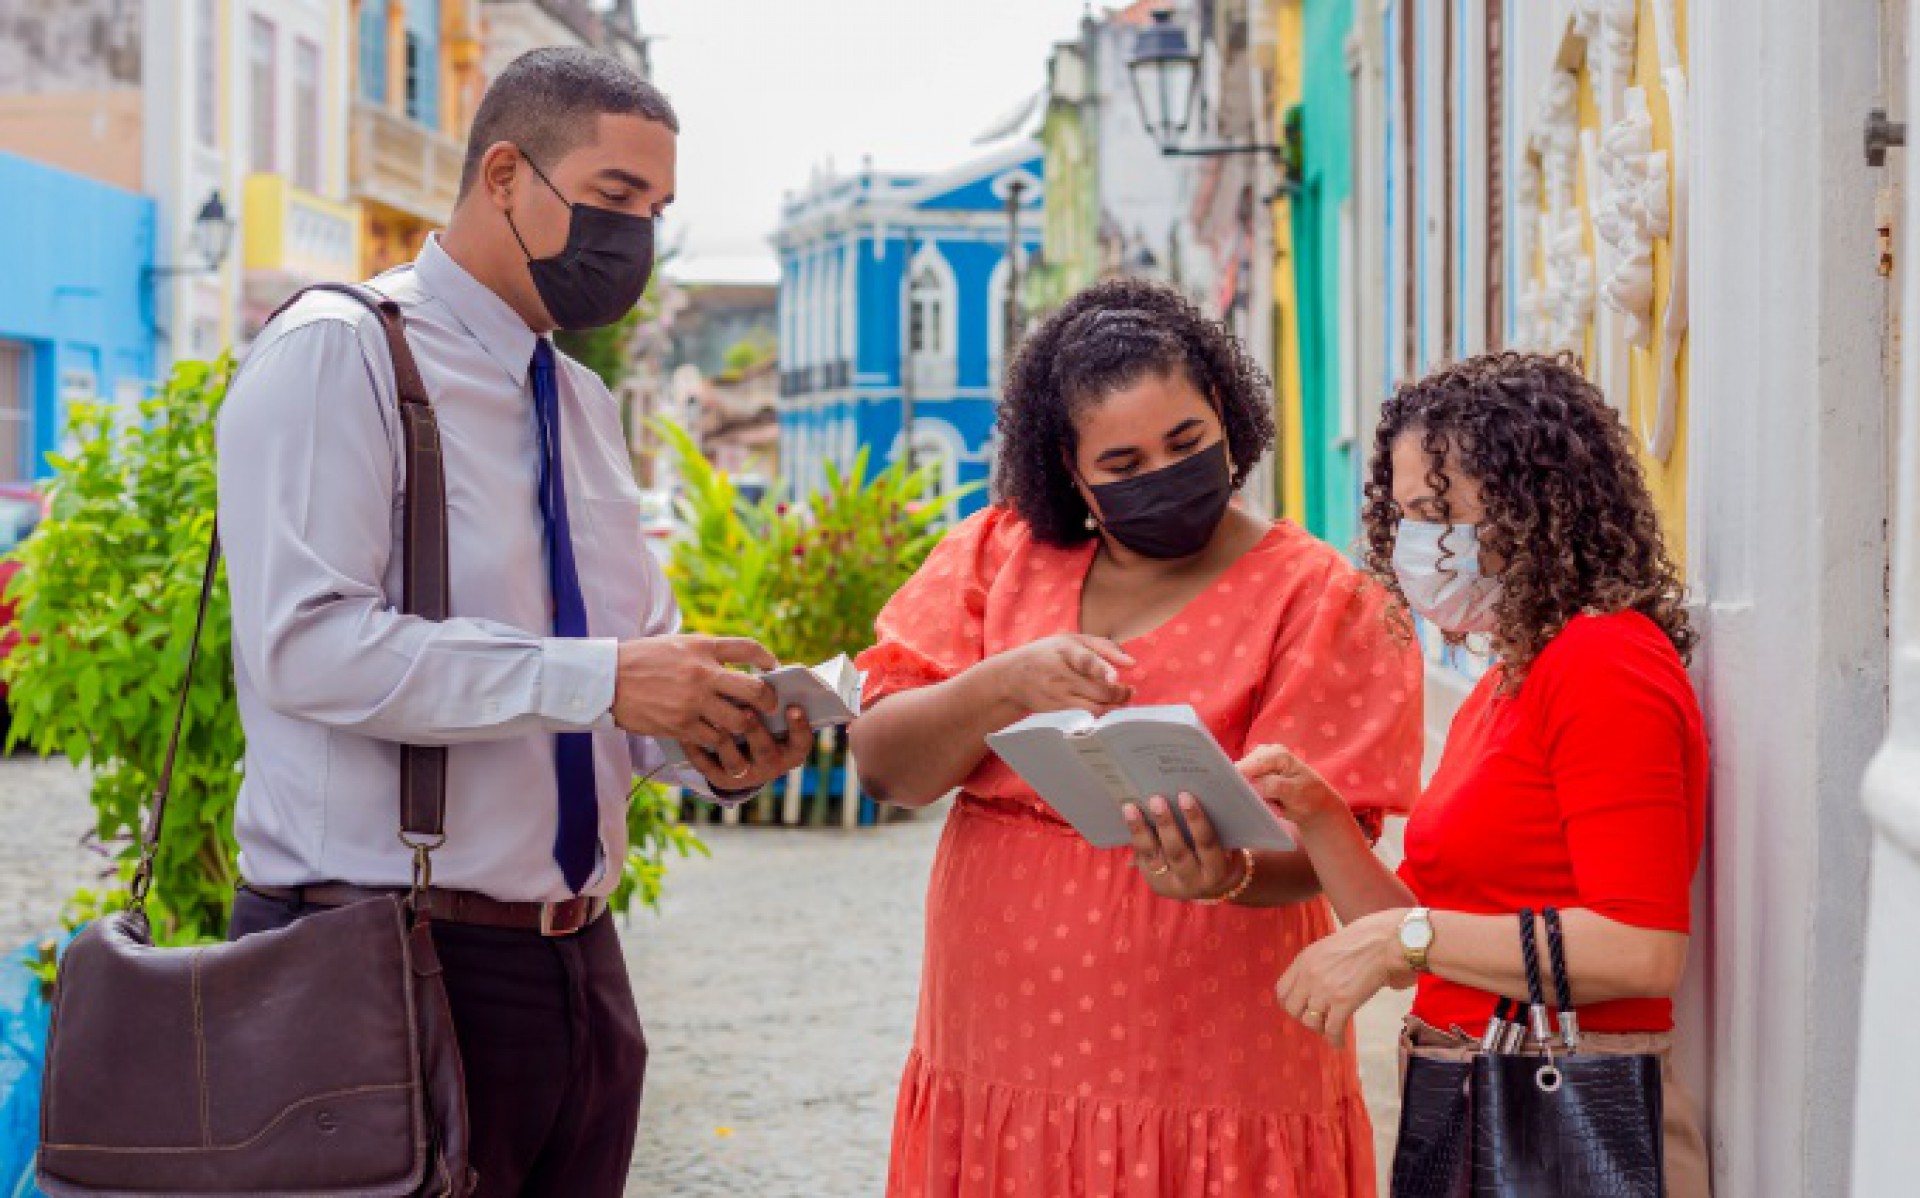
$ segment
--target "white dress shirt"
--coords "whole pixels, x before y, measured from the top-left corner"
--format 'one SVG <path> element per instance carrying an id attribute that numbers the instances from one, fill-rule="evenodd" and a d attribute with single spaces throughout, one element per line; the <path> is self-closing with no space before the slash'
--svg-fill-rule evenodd
<path id="1" fill-rule="evenodd" d="M 616 403 L 595 373 L 557 355 L 567 512 L 592 638 L 553 638 L 544 526 L 538 500 L 539 452 L 529 373 L 537 337 L 513 310 L 430 240 L 416 262 L 374 279 L 372 286 L 398 303 L 439 424 L 444 456 L 449 530 L 450 619 L 437 623 L 401 613 L 404 457 L 389 355 L 379 318 L 343 295 L 310 294 L 262 333 L 230 390 L 219 419 L 219 514 L 231 588 L 236 687 L 248 747 L 235 824 L 244 878 L 263 885 L 290 886 L 326 881 L 401 887 L 411 876 L 411 855 L 398 838 L 400 744 L 449 745 L 446 844 L 433 855 L 434 884 L 510 900 L 557 901 L 571 896 L 552 855 L 557 822 L 554 732 L 593 731 L 602 860 L 587 893 L 610 892 L 626 855 L 626 806 L 633 777 L 660 769 L 660 748 L 611 725 L 617 642 L 677 630 L 675 597 L 643 541 L 640 502 Z M 660 779 L 707 789 L 694 771 L 661 770 Z"/>

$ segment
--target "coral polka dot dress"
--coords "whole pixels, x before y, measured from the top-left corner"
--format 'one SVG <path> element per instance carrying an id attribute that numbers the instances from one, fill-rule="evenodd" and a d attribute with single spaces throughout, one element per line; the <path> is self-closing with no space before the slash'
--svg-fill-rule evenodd
<path id="1" fill-rule="evenodd" d="M 898 1098 L 888 1188 L 890 1198 L 1238 1198 L 1372 1198 L 1376 1191 L 1371 1135 L 1351 1048 L 1336 1052 L 1282 1013 L 1271 989 L 1295 953 L 1333 926 L 1324 899 L 1273 909 L 1197 905 L 1156 897 L 1131 865 L 1131 851 L 1094 849 L 992 754 L 964 782 L 931 870 L 919 1022 Z M 1138 665 L 1123 676 L 1140 704 L 1191 703 L 1231 755 L 1263 742 L 1285 743 L 1335 783 L 1364 819 L 1407 808 L 1416 791 L 1421 739 L 1419 656 L 1386 625 L 1386 595 L 1325 544 L 1282 522 L 1171 621 L 1124 645 Z M 955 528 L 880 615 L 877 644 L 863 655 L 868 701 L 951 678 L 989 656 L 1078 627 L 1081 588 L 1097 546 L 1059 548 L 1038 543 L 1017 517 L 995 506 Z"/>

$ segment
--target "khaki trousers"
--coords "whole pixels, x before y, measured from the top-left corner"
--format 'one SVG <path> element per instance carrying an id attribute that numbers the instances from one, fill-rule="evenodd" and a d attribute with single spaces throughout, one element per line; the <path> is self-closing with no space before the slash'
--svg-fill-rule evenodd
<path id="1" fill-rule="evenodd" d="M 1677 1080 L 1671 1058 L 1673 1033 L 1615 1034 L 1582 1031 L 1579 1050 L 1584 1053 L 1621 1055 L 1656 1054 L 1662 1061 L 1664 1122 L 1664 1161 L 1667 1198 L 1711 1198 L 1710 1163 L 1695 1100 Z M 1403 1079 L 1410 1056 L 1456 1061 L 1468 1059 L 1478 1050 L 1477 1042 L 1453 1032 L 1443 1032 L 1410 1015 L 1406 1020 L 1399 1046 L 1400 1071 Z"/>

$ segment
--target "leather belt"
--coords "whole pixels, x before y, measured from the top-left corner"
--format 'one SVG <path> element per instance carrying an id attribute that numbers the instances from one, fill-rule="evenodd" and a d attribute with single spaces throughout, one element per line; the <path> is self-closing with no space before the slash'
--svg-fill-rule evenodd
<path id="1" fill-rule="evenodd" d="M 503 901 L 475 892 L 434 887 L 427 890 L 425 910 L 432 920 L 510 930 L 531 931 L 550 938 L 568 937 L 586 929 L 607 912 L 607 901 L 602 897 L 582 896 L 559 902 Z M 381 897 L 407 897 L 407 888 L 366 887 L 342 883 L 321 883 L 298 887 L 279 887 L 245 883 L 243 888 L 267 898 L 302 905 L 341 907 Z"/>

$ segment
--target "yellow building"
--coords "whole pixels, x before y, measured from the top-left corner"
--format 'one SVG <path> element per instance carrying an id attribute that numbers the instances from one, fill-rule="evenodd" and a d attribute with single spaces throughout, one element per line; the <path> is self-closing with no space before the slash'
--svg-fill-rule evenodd
<path id="1" fill-rule="evenodd" d="M 361 216 L 361 275 L 369 276 L 412 259 L 428 234 L 445 224 L 455 204 L 469 125 L 484 88 L 481 33 L 476 0 L 353 0 L 351 11 L 354 51 L 350 146 L 350 189 Z"/>
<path id="2" fill-rule="evenodd" d="M 1297 284 L 1293 202 L 1291 193 L 1281 193 L 1269 207 L 1272 224 L 1273 382 L 1279 440 L 1277 459 L 1276 497 L 1279 515 L 1304 525 L 1307 519 L 1304 413 L 1302 393 L 1300 299 Z M 1272 109 L 1269 127 L 1280 132 L 1288 129 L 1302 100 L 1302 0 L 1269 0 L 1272 31 L 1269 96 Z"/>

